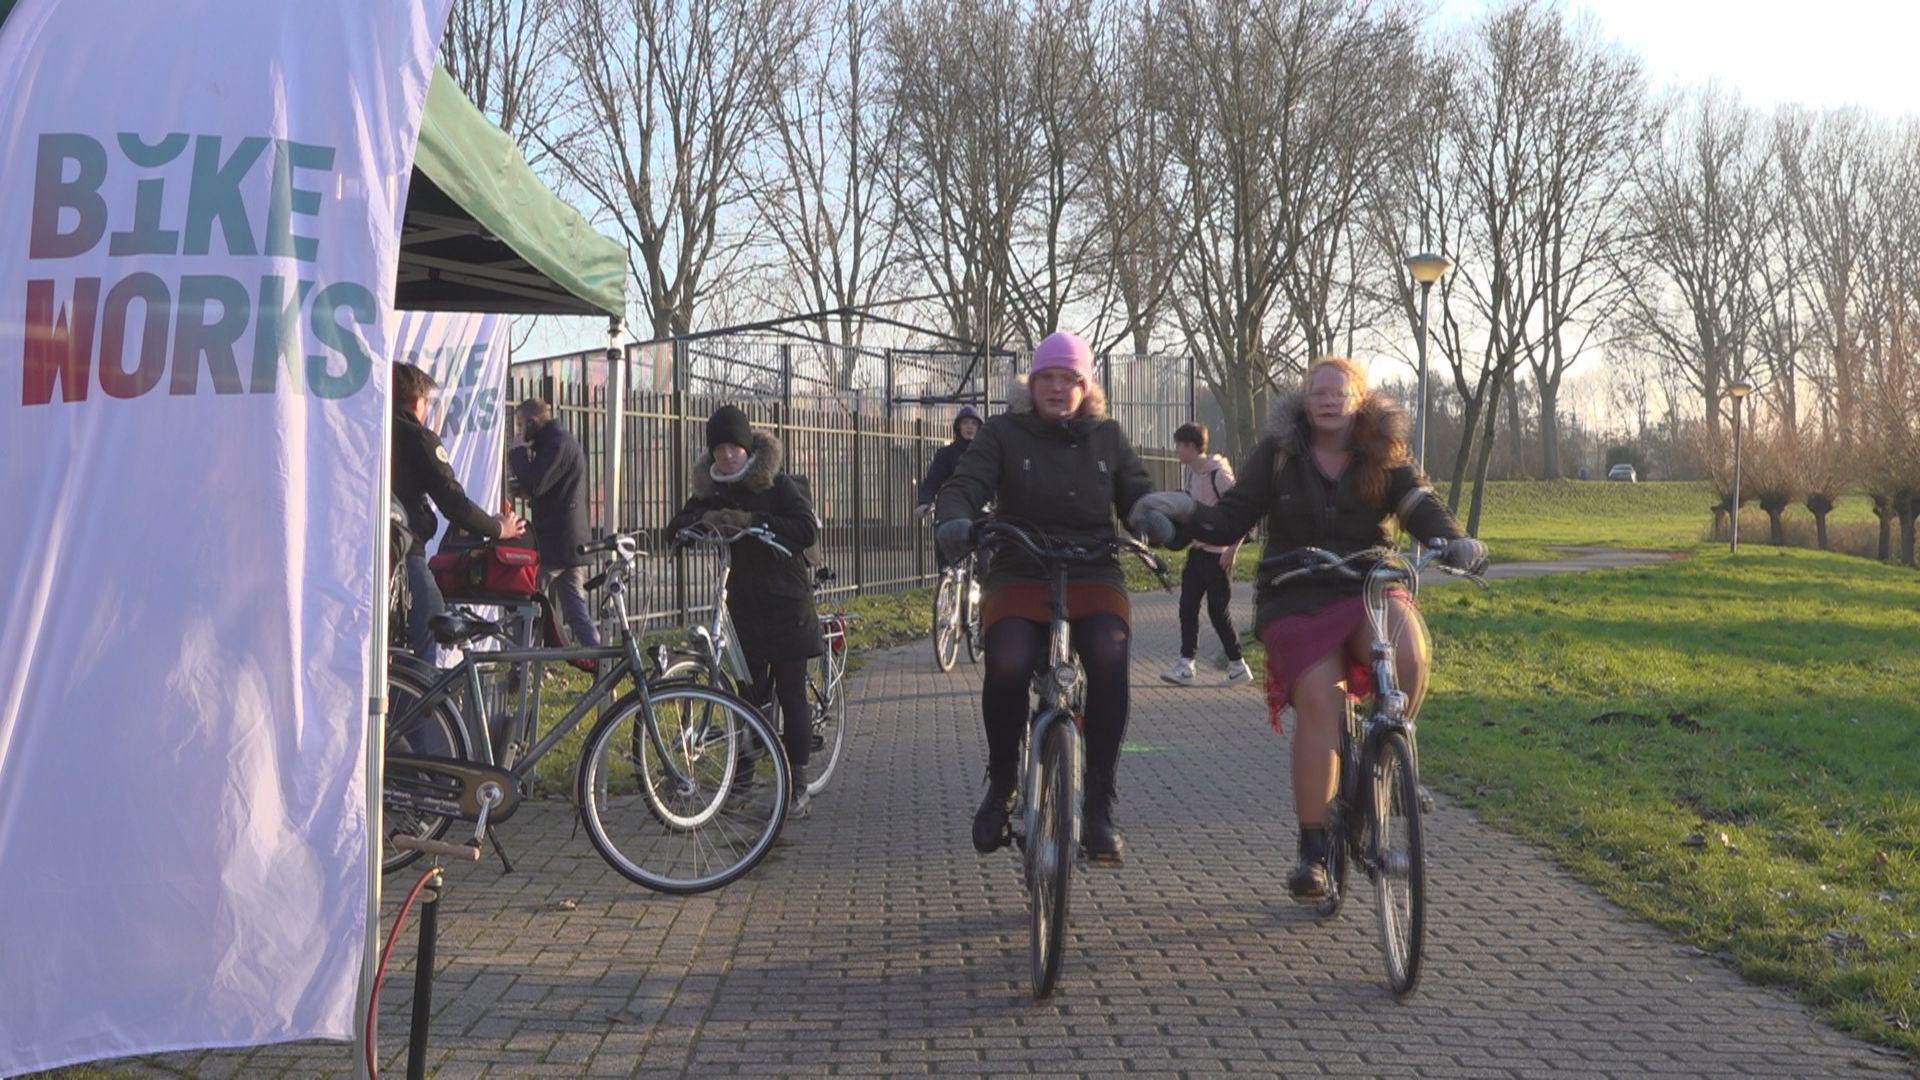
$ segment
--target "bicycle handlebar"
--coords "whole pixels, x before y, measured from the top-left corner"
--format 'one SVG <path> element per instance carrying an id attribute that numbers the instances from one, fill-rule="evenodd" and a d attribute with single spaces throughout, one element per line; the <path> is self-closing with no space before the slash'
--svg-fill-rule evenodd
<path id="1" fill-rule="evenodd" d="M 1000 543 L 1012 543 L 1044 566 L 1067 565 L 1096 565 L 1115 554 L 1130 554 L 1140 559 L 1160 578 L 1163 586 L 1170 588 L 1170 572 L 1164 560 L 1145 545 L 1131 538 L 1119 535 L 1091 542 L 1080 541 L 1058 546 L 1048 543 L 1044 546 L 1025 528 L 1010 522 L 990 521 L 975 524 L 974 551 L 984 550 Z"/>
<path id="2" fill-rule="evenodd" d="M 1438 562 L 1448 543 L 1444 538 L 1429 541 L 1410 558 L 1397 549 L 1382 547 L 1367 548 L 1342 556 L 1318 547 L 1309 546 L 1261 559 L 1256 574 L 1262 576 L 1285 567 L 1294 567 L 1266 581 L 1269 586 L 1276 586 L 1299 577 L 1322 573 L 1331 573 L 1353 580 L 1360 580 L 1370 573 L 1380 573 L 1392 578 L 1403 579 L 1415 577 L 1431 566 L 1453 576 L 1463 577 L 1484 585 L 1484 576 Z M 1361 563 L 1371 563 L 1364 572 L 1355 565 Z"/>
<path id="3" fill-rule="evenodd" d="M 638 530 L 624 533 L 616 532 L 601 539 L 577 545 L 574 550 L 576 554 L 584 556 L 604 552 L 615 552 L 620 558 L 631 558 L 647 553 L 645 549 L 644 533 Z"/>
<path id="4" fill-rule="evenodd" d="M 676 543 L 693 545 L 700 544 L 730 546 L 742 539 L 752 537 L 782 555 L 791 557 L 794 553 L 765 526 L 754 526 L 741 528 L 712 526 L 701 522 L 683 528 L 675 537 Z"/>

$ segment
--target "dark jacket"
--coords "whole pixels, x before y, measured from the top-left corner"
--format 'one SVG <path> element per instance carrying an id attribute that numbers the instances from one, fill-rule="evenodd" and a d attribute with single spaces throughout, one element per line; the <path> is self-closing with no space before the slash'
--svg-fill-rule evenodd
<path id="1" fill-rule="evenodd" d="M 520 493 L 531 501 L 532 523 L 542 568 L 565 568 L 586 562 L 574 549 L 590 539 L 587 515 L 586 459 L 577 439 L 550 419 L 534 430 L 527 446 L 515 446 L 508 454 L 508 467 Z"/>
<path id="2" fill-rule="evenodd" d="M 1297 394 L 1278 402 L 1270 429 L 1239 468 L 1237 483 L 1213 506 L 1198 506 L 1189 526 L 1195 540 L 1222 545 L 1234 543 L 1265 520 L 1264 558 L 1312 545 L 1341 555 L 1391 543 L 1386 524 L 1390 516 L 1420 540 L 1460 537 L 1463 531 L 1416 467 L 1409 462 L 1389 468 L 1383 505 L 1367 505 L 1355 487 L 1361 464 L 1387 454 L 1395 438 L 1404 446 L 1405 412 L 1389 398 L 1376 391 L 1362 402 L 1352 461 L 1339 479 L 1330 482 L 1311 458 L 1305 398 Z M 1311 611 L 1341 596 L 1362 593 L 1363 582 L 1309 577 L 1276 588 L 1261 580 L 1255 589 L 1256 627 L 1288 614 Z"/>
<path id="3" fill-rule="evenodd" d="M 1044 421 L 1034 411 L 1030 394 L 1021 380 L 1011 396 L 1008 412 L 986 421 L 936 498 L 935 517 L 940 522 L 975 517 L 991 501 L 995 518 L 1038 527 L 1057 543 L 1111 539 L 1116 535 L 1115 514 L 1124 520 L 1136 502 L 1153 488 L 1149 477 L 1117 422 L 1107 417 L 1105 397 L 1098 386 L 1091 387 L 1079 415 L 1059 423 Z M 1007 548 L 996 550 L 985 584 L 990 588 L 1011 580 L 1044 580 L 1044 571 L 1030 559 Z M 1125 583 L 1117 562 L 1103 566 L 1075 567 L 1070 578 Z"/>
<path id="4" fill-rule="evenodd" d="M 450 456 L 436 433 L 408 413 L 395 409 L 391 462 L 393 495 L 406 510 L 409 531 L 425 545 L 439 529 L 435 506 L 453 526 L 485 538 L 497 538 L 502 530 L 499 522 L 471 500 L 451 468 Z"/>
<path id="5" fill-rule="evenodd" d="M 940 489 L 953 474 L 958 462 L 971 444 L 971 440 L 956 439 L 937 449 L 929 465 L 927 473 L 918 490 L 917 505 L 928 505 L 933 503 Z"/>
<path id="6" fill-rule="evenodd" d="M 745 538 L 732 546 L 733 571 L 727 604 L 741 642 L 751 661 L 762 663 L 811 658 L 825 652 L 814 603 L 812 570 L 802 552 L 816 541 L 818 528 L 814 513 L 797 482 L 783 472 L 784 452 L 780 440 L 764 432 L 755 432 L 749 465 L 741 479 L 727 484 L 713 480 L 711 453 L 700 456 L 692 475 L 693 494 L 684 508 L 669 521 L 666 532 L 669 539 L 696 522 L 709 510 L 732 509 L 748 511 L 754 525 L 764 525 L 795 554 L 785 557 L 759 541 Z"/>
<path id="7" fill-rule="evenodd" d="M 955 417 L 952 427 L 954 437 L 952 441 L 936 450 L 925 477 L 919 487 L 916 505 L 932 505 L 940 488 L 951 476 L 960 458 L 971 444 L 971 440 L 960 436 L 960 426 L 965 420 L 981 421 L 978 413 L 968 406 Z"/>

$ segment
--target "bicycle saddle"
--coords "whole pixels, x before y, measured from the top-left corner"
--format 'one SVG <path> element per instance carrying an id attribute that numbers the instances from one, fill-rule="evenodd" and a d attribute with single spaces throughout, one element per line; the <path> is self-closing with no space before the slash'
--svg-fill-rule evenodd
<path id="1" fill-rule="evenodd" d="M 428 621 L 428 630 L 442 646 L 456 646 L 472 640 L 505 635 L 505 631 L 498 622 L 482 619 L 467 613 L 456 612 L 434 616 Z"/>

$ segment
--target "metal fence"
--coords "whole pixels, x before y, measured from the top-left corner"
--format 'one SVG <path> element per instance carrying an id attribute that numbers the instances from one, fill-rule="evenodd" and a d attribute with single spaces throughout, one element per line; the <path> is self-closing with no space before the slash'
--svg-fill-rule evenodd
<path id="1" fill-rule="evenodd" d="M 694 460 L 704 451 L 705 419 L 722 404 L 736 404 L 784 443 L 787 472 L 807 478 L 823 528 L 816 558 L 837 572 L 836 593 L 888 592 L 930 585 L 937 579 L 929 526 L 913 514 L 918 486 L 936 450 L 951 439 L 951 418 L 963 402 L 990 414 L 1003 409 L 1009 382 L 1027 358 L 1007 353 L 984 355 L 918 350 L 855 350 L 809 342 L 725 339 L 628 346 L 620 372 L 602 351 L 514 362 L 509 377 L 511 400 L 539 396 L 553 405 L 559 422 L 582 442 L 589 471 L 589 521 L 597 535 L 609 528 L 650 530 L 659 549 L 667 546 L 658 531 L 689 497 Z M 1179 466 L 1172 453 L 1172 431 L 1192 416 L 1193 376 L 1186 357 L 1103 357 L 1101 378 L 1109 389 L 1111 413 L 1122 423 L 1159 488 L 1179 483 Z M 680 625 L 707 606 L 714 568 L 696 555 L 652 561 L 638 586 L 632 612 L 649 628 Z"/>

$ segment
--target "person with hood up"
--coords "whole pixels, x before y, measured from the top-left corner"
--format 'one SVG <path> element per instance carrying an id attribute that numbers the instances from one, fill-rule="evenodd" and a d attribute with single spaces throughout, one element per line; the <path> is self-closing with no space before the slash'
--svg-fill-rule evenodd
<path id="1" fill-rule="evenodd" d="M 1250 682 L 1253 676 L 1242 655 L 1239 639 L 1230 615 L 1231 579 L 1240 544 L 1219 545 L 1196 542 L 1190 548 L 1183 573 L 1178 611 L 1181 639 L 1180 660 L 1161 677 L 1165 682 L 1187 686 L 1195 684 L 1199 611 L 1204 598 L 1210 621 L 1228 659 L 1227 682 L 1234 683 Z M 1209 430 L 1203 425 L 1188 422 L 1174 432 L 1175 453 L 1187 470 L 1186 492 L 1200 505 L 1212 506 L 1235 485 L 1234 472 L 1223 456 L 1208 454 Z"/>
<path id="2" fill-rule="evenodd" d="M 784 447 L 774 435 L 754 430 L 746 413 L 732 404 L 715 410 L 707 424 L 707 452 L 697 459 L 692 477 L 693 496 L 665 528 L 670 538 L 696 523 L 723 530 L 764 526 L 792 554 L 784 554 L 754 539 L 744 539 L 732 546 L 732 574 L 727 605 L 735 630 L 755 677 L 753 700 L 763 700 L 769 678 L 782 715 L 782 739 L 795 777 L 800 776 L 809 761 L 813 736 L 807 681 L 807 662 L 824 653 L 825 645 L 814 605 L 812 572 L 803 553 L 817 538 L 818 525 L 809 501 L 794 478 L 784 471 Z M 794 784 L 795 808 L 804 808 L 806 784 Z"/>
<path id="3" fill-rule="evenodd" d="M 1151 489 L 1151 481 L 1118 423 L 1107 416 L 1105 397 L 1095 380 L 1091 347 L 1077 335 L 1052 333 L 1035 350 L 1029 375 L 1015 385 L 1007 412 L 987 420 L 936 497 L 936 542 L 946 560 L 963 559 L 975 535 L 974 519 L 991 502 L 995 517 L 1042 530 L 1056 544 L 1109 541 L 1116 536 L 1115 514 L 1125 518 Z M 975 848 L 985 854 L 1007 843 L 1010 815 L 1017 796 L 1022 735 L 1029 720 L 1029 682 L 1036 665 L 1044 661 L 1049 643 L 1051 585 L 1043 568 L 1018 551 L 997 550 L 984 579 L 985 660 L 981 705 L 988 746 L 987 792 L 972 821 Z M 1072 644 L 1086 674 L 1085 716 L 1086 762 L 1082 848 L 1096 860 L 1118 860 L 1125 844 L 1114 822 L 1115 774 L 1129 709 L 1130 603 L 1119 564 L 1111 559 L 1104 564 L 1071 568 L 1068 591 Z M 1173 525 L 1160 518 L 1158 533 L 1170 540 Z"/>
<path id="4" fill-rule="evenodd" d="M 1195 540 L 1218 545 L 1235 543 L 1264 520 L 1266 558 L 1314 545 L 1340 556 L 1392 544 L 1386 525 L 1390 518 L 1421 541 L 1445 540 L 1444 562 L 1459 569 L 1477 570 L 1485 564 L 1485 546 L 1465 534 L 1409 455 L 1405 410 L 1383 393 L 1369 391 L 1364 370 L 1346 357 L 1325 357 L 1310 365 L 1301 391 L 1278 402 L 1272 425 L 1239 469 L 1239 482 L 1210 507 L 1184 492 L 1157 493 L 1140 499 L 1136 514 L 1160 514 L 1185 525 Z M 1277 587 L 1263 580 L 1256 588 L 1256 630 L 1266 652 L 1268 714 L 1277 731 L 1284 708 L 1296 711 L 1291 779 L 1299 828 L 1298 861 L 1289 878 L 1289 891 L 1297 900 L 1316 901 L 1328 895 L 1328 810 L 1336 792 L 1338 740 L 1347 694 L 1370 694 L 1372 629 L 1367 624 L 1362 582 L 1319 575 L 1298 578 Z M 1400 591 L 1390 596 L 1390 628 L 1399 687 L 1408 697 L 1408 720 L 1417 713 L 1429 672 L 1427 633 L 1410 596 Z"/>
<path id="5" fill-rule="evenodd" d="M 936 450 L 925 477 L 918 489 L 916 516 L 927 517 L 933 513 L 934 501 L 940 488 L 952 475 L 956 465 L 971 444 L 981 425 L 980 414 L 970 406 L 963 406 L 952 423 L 952 441 Z"/>

